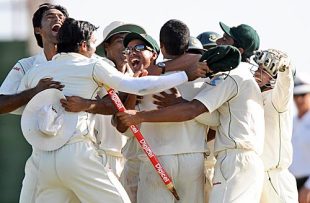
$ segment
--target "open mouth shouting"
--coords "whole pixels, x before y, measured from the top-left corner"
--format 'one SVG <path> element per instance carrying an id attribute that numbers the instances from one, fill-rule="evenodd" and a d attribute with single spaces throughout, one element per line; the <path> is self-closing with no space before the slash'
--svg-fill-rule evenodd
<path id="1" fill-rule="evenodd" d="M 55 24 L 52 26 L 52 30 L 51 28 L 53 36 L 55 36 L 56 37 L 61 26 L 61 24 Z"/>
<path id="2" fill-rule="evenodd" d="M 129 62 L 132 69 L 135 70 L 140 70 L 141 66 L 140 59 L 136 58 L 131 58 Z"/>

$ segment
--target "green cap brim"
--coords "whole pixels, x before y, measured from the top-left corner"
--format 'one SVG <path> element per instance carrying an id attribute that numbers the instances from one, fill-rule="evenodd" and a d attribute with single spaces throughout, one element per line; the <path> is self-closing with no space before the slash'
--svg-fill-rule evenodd
<path id="1" fill-rule="evenodd" d="M 231 33 L 231 28 L 225 24 L 221 22 L 219 22 L 219 24 L 222 30 L 228 35 L 233 38 L 232 34 Z"/>
<path id="2" fill-rule="evenodd" d="M 122 25 L 116 28 L 110 32 L 104 40 L 105 41 L 106 41 L 111 37 L 116 34 L 123 33 L 128 33 L 133 32 L 141 34 L 145 34 L 146 32 L 143 28 L 137 25 L 133 24 L 126 24 Z"/>
<path id="3" fill-rule="evenodd" d="M 159 46 L 157 44 L 153 39 L 151 43 L 149 40 L 151 40 L 149 36 L 149 39 L 143 36 L 144 33 L 138 33 L 132 32 L 128 34 L 127 34 L 124 39 L 123 42 L 124 47 L 128 47 L 126 46 L 128 45 L 130 41 L 137 39 L 142 40 L 144 42 L 150 47 L 158 53 L 160 52 Z"/>

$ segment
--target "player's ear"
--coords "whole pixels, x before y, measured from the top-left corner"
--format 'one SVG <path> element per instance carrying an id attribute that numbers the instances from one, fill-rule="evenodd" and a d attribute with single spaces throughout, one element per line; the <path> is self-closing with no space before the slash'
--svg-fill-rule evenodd
<path id="1" fill-rule="evenodd" d="M 83 55 L 86 53 L 87 53 L 88 49 L 88 46 L 86 41 L 83 41 L 79 43 L 79 53 Z"/>
<path id="2" fill-rule="evenodd" d="M 40 27 L 35 27 L 34 30 L 35 35 L 36 34 L 40 34 Z"/>
<path id="3" fill-rule="evenodd" d="M 158 56 L 157 52 L 153 51 L 152 53 L 152 57 L 151 57 L 154 62 L 158 57 Z"/>
<path id="4" fill-rule="evenodd" d="M 243 52 L 244 54 L 244 49 L 242 48 L 238 48 L 238 49 L 242 56 Z"/>

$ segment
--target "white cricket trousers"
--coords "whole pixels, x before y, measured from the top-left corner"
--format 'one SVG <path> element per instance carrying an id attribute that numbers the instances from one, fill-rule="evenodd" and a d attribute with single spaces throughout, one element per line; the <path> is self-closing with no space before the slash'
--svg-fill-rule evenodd
<path id="1" fill-rule="evenodd" d="M 105 168 L 105 158 L 99 156 L 91 141 L 81 141 L 72 144 L 68 144 L 57 150 L 49 152 L 43 151 L 40 157 L 38 187 L 38 195 L 35 203 L 53 203 L 57 202 L 62 203 L 67 196 L 68 192 L 73 192 L 82 203 L 98 203 L 102 202 L 113 203 L 129 203 L 130 201 L 127 194 L 114 174 Z"/>
<path id="2" fill-rule="evenodd" d="M 184 154 L 172 155 L 167 155 L 157 156 L 160 162 L 168 174 L 172 179 L 176 190 L 180 198 L 178 202 L 166 187 L 162 180 L 157 173 L 152 165 L 149 160 L 145 159 L 141 161 L 139 176 L 139 180 L 137 198 L 138 203 L 204 203 L 204 157 L 203 153 L 188 153 Z"/>
<path id="3" fill-rule="evenodd" d="M 261 203 L 298 203 L 298 193 L 296 184 L 296 180 L 292 174 L 287 170 L 289 169 L 271 169 L 273 170 L 266 171 L 265 174 L 263 191 L 261 199 Z"/>
<path id="4" fill-rule="evenodd" d="M 31 156 L 28 159 L 25 166 L 25 176 L 23 180 L 21 192 L 19 202 L 22 203 L 34 203 L 36 198 L 37 187 L 38 181 L 38 175 L 39 165 L 40 155 L 41 151 L 39 150 L 33 149 Z M 64 198 L 64 202 L 62 203 L 80 203 L 80 202 L 74 194 L 73 192 L 69 192 L 66 194 L 66 198 Z"/>
<path id="5" fill-rule="evenodd" d="M 216 161 L 214 154 L 214 140 L 210 140 L 212 141 L 207 142 L 208 150 L 209 148 L 210 154 L 206 157 L 204 162 L 205 170 L 205 183 L 204 187 L 205 195 L 205 203 L 209 203 L 209 199 L 213 184 L 212 183 L 213 178 L 214 174 L 214 168 Z"/>
<path id="6" fill-rule="evenodd" d="M 124 167 L 125 162 L 125 158 L 117 152 L 110 151 L 108 150 L 100 149 L 98 150 L 97 150 L 100 156 L 105 156 L 106 158 L 106 168 L 110 169 L 118 179 L 119 179 Z"/>
<path id="7" fill-rule="evenodd" d="M 120 177 L 120 181 L 127 193 L 131 201 L 131 203 L 137 203 L 137 194 L 139 178 L 140 162 L 141 162 L 140 159 L 136 158 L 134 159 L 129 159 L 125 161 L 124 169 L 123 170 Z"/>
<path id="8" fill-rule="evenodd" d="M 216 157 L 217 161 L 215 165 L 215 169 L 213 181 L 213 187 L 210 196 L 209 203 L 259 203 L 262 191 L 263 185 L 264 170 L 262 161 L 258 155 L 253 151 L 247 151 L 240 149 L 231 149 L 220 152 Z"/>

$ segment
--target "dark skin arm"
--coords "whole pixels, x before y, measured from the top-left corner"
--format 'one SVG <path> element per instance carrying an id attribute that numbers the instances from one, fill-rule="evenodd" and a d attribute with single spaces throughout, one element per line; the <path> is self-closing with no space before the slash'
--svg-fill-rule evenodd
<path id="1" fill-rule="evenodd" d="M 137 96 L 132 94 L 128 94 L 127 98 L 124 104 L 125 108 L 127 109 L 131 109 L 131 110 L 135 109 L 135 107 L 137 100 Z M 128 127 L 129 126 L 126 126 L 120 122 L 119 121 L 115 115 L 112 118 L 112 123 L 120 133 L 123 133 L 127 131 Z"/>
<path id="2" fill-rule="evenodd" d="M 137 103 L 144 97 L 131 94 L 128 94 L 126 101 L 124 103 L 125 108 L 129 110 L 134 110 Z M 119 122 L 119 121 L 115 115 L 112 118 L 112 123 L 120 133 L 123 133 L 127 131 L 128 127 L 128 126 L 123 125 L 123 123 Z M 147 75 L 149 73 L 145 70 L 141 71 L 136 71 L 138 72 L 134 73 L 133 77 L 142 77 Z"/>
<path id="3" fill-rule="evenodd" d="M 209 111 L 199 100 L 194 100 L 189 102 L 184 103 L 180 103 L 172 106 L 155 110 L 138 112 L 134 110 L 128 110 L 124 112 L 118 112 L 116 115 L 120 122 L 122 122 L 125 126 L 129 127 L 131 125 L 137 125 L 143 122 L 181 122 L 190 120 L 205 112 Z"/>
<path id="4" fill-rule="evenodd" d="M 179 103 L 186 102 L 188 101 L 184 99 L 183 99 L 179 93 L 176 88 L 172 88 L 170 89 L 171 93 L 164 92 L 160 92 L 159 95 L 153 95 L 154 100 L 153 103 L 157 105 L 157 108 L 162 108 L 174 105 Z"/>
<path id="5" fill-rule="evenodd" d="M 0 114 L 8 113 L 17 109 L 22 106 L 26 105 L 29 101 L 33 97 L 38 93 L 46 89 L 51 88 L 55 88 L 61 90 L 63 89 L 64 85 L 61 85 L 61 83 L 53 80 L 52 78 L 44 78 L 40 80 L 36 86 L 36 87 L 26 90 L 17 94 L 11 95 L 0 95 Z"/>
<path id="6" fill-rule="evenodd" d="M 166 66 L 166 72 L 175 71 L 182 71 L 198 62 L 201 57 L 201 55 L 197 54 L 192 54 L 186 53 L 177 58 L 176 59 L 165 62 Z M 155 65 L 150 65 L 148 68 L 149 75 L 160 75 L 162 71 L 162 69 Z"/>
<path id="7" fill-rule="evenodd" d="M 77 96 L 67 96 L 66 99 L 61 99 L 60 101 L 65 110 L 69 112 L 79 112 L 84 111 L 90 113 L 106 115 L 111 115 L 116 113 L 117 111 L 112 101 L 109 96 L 110 95 L 106 95 L 101 99 L 95 100 L 87 99 Z M 120 93 L 119 96 L 122 101 L 126 99 L 127 94 L 124 93 Z"/>

